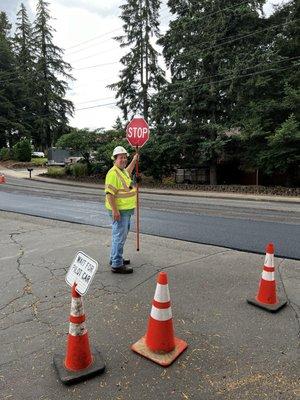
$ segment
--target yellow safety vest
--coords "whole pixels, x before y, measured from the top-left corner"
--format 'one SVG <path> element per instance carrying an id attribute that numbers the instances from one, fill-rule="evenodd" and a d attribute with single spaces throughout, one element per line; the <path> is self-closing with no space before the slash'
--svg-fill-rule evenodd
<path id="1" fill-rule="evenodd" d="M 106 176 L 105 183 L 105 194 L 109 193 L 115 196 L 116 204 L 118 210 L 130 210 L 136 208 L 136 188 L 132 186 L 132 181 L 130 176 L 126 169 L 122 170 L 115 166 L 109 170 Z M 106 195 L 105 205 L 108 210 L 112 210 Z"/>

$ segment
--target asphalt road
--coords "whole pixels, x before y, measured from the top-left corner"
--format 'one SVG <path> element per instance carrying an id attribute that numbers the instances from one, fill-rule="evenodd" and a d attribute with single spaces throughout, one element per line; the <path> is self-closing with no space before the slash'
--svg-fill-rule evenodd
<path id="1" fill-rule="evenodd" d="M 267 242 L 274 241 L 276 248 L 276 255 L 287 258 L 300 259 L 300 248 L 299 244 L 300 232 L 300 204 L 279 202 L 266 202 L 247 200 L 201 198 L 184 196 L 141 194 L 141 229 L 142 233 L 199 243 L 210 244 L 240 250 L 262 253 Z M 93 188 L 83 188 L 33 181 L 9 178 L 7 184 L 0 186 L 0 210 L 9 211 L 65 221 L 85 224 L 94 226 L 109 227 L 110 222 L 103 204 L 104 200 L 104 194 Z"/>
<path id="2" fill-rule="evenodd" d="M 70 223 L 12 213 L 0 212 L 0 272 L 1 286 L 0 309 L 0 400 L 155 400 L 163 398 L 174 400 L 300 400 L 299 369 L 300 261 L 275 258 L 278 298 L 288 300 L 288 304 L 278 314 L 272 314 L 246 303 L 246 299 L 257 292 L 264 256 L 211 246 L 146 235 L 142 235 L 143 251 L 136 253 L 134 233 L 129 235 L 126 245 L 126 255 L 130 256 L 134 274 L 126 275 L 111 274 L 108 263 L 110 247 L 109 230 L 98 227 Z M 62 385 L 52 364 L 54 354 L 65 355 L 70 309 L 70 290 L 65 281 L 66 272 L 79 249 L 99 262 L 99 268 L 84 300 L 87 327 L 91 345 L 98 348 L 106 362 L 106 372 L 98 377 L 70 387 Z M 168 273 L 173 319 L 176 336 L 188 343 L 188 348 L 169 368 L 163 368 L 132 352 L 130 347 L 145 334 L 156 283 L 156 276 L 160 270 Z"/>

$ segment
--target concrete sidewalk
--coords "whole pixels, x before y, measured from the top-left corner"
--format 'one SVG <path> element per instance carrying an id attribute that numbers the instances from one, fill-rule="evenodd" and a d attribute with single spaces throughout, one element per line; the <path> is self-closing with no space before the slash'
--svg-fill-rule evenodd
<path id="1" fill-rule="evenodd" d="M 107 265 L 110 241 L 110 231 L 106 229 L 73 224 L 0 212 L 0 270 L 1 284 L 0 398 L 16 400 L 59 400 L 63 399 L 110 400 L 156 400 L 163 397 L 167 399 L 221 400 L 295 400 L 300 398 L 297 363 L 299 320 L 299 295 L 300 261 L 276 259 L 277 279 L 280 295 L 288 297 L 290 304 L 278 314 L 271 314 L 246 304 L 246 297 L 256 292 L 263 264 L 263 256 L 214 247 L 149 236 L 141 236 L 141 253 L 135 253 L 135 236 L 130 233 L 127 250 L 134 268 L 134 275 L 120 276 L 111 273 Z M 64 353 L 70 306 L 70 291 L 64 280 L 66 272 L 77 250 L 82 250 L 99 261 L 99 270 L 89 292 L 84 299 L 88 327 L 91 343 L 100 349 L 106 361 L 108 372 L 87 382 L 68 388 L 60 383 L 52 365 L 53 353 Z M 171 367 L 164 369 L 132 353 L 129 346 L 144 334 L 155 288 L 155 276 L 160 269 L 168 272 L 176 335 L 188 342 L 189 347 Z"/>
<path id="2" fill-rule="evenodd" d="M 212 198 L 245 200 L 264 201 L 281 202 L 300 203 L 300 197 L 290 196 L 273 196 L 267 195 L 245 194 L 233 193 L 200 191 L 190 190 L 159 189 L 146 188 L 142 188 L 141 193 L 149 194 L 164 195 L 186 196 L 193 197 Z M 103 190 L 105 185 L 101 184 L 85 183 L 72 181 L 61 179 L 50 178 L 40 175 L 48 170 L 36 169 L 32 171 L 32 179 L 42 182 L 77 187 L 92 189 Z M 5 169 L 0 167 L 0 173 L 3 173 L 7 176 L 22 179 L 29 179 L 29 174 L 27 170 L 17 170 Z"/>

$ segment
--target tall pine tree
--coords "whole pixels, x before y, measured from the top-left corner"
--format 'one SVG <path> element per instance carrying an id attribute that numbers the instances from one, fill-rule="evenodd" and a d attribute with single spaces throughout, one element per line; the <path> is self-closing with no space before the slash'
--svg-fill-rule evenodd
<path id="1" fill-rule="evenodd" d="M 156 114 L 158 121 L 166 126 L 171 126 L 181 144 L 183 165 L 190 167 L 207 163 L 210 168 L 210 184 L 217 184 L 217 162 L 223 157 L 226 147 L 231 140 L 226 133 L 236 123 L 232 119 L 238 98 L 238 88 L 243 82 L 244 74 L 255 71 L 255 66 L 261 61 L 262 53 L 264 49 L 260 50 L 260 39 L 259 30 L 264 28 L 264 23 L 258 12 L 264 1 L 254 1 L 242 2 L 238 0 L 234 0 L 229 3 L 225 0 L 217 0 L 213 2 L 195 0 L 185 1 L 169 0 L 168 4 L 175 19 L 170 23 L 170 27 L 166 34 L 160 41 L 164 48 L 163 53 L 171 73 L 172 81 L 159 95 L 156 102 L 158 110 Z"/>
<path id="2" fill-rule="evenodd" d="M 269 28 L 262 36 L 262 45 L 268 55 L 262 67 L 268 73 L 245 80 L 243 90 L 240 91 L 240 104 L 239 111 L 240 119 L 244 127 L 243 142 L 243 161 L 246 167 L 254 169 L 259 169 L 261 173 L 286 173 L 287 183 L 291 182 L 297 170 L 297 153 L 299 159 L 299 138 L 300 80 L 299 65 L 300 47 L 299 36 L 300 30 L 299 26 L 300 10 L 299 2 L 292 0 L 276 9 L 274 13 L 267 20 Z M 279 138 L 282 145 L 280 154 Z M 283 161 L 282 164 L 277 160 L 281 157 Z M 284 162 L 289 168 L 283 168 Z M 291 137 L 287 135 L 289 128 Z M 273 150 L 276 143 L 276 152 Z"/>
<path id="3" fill-rule="evenodd" d="M 5 13 L 1 11 L 0 16 L 0 147 L 5 147 L 8 143 L 11 148 L 19 137 L 19 133 L 22 128 L 21 124 L 19 123 L 18 112 L 16 105 L 16 100 L 20 94 L 19 91 L 19 78 L 17 73 L 15 56 L 14 55 L 12 45 L 12 40 L 10 36 L 11 25 L 9 22 Z"/>
<path id="4" fill-rule="evenodd" d="M 159 89 L 164 82 L 164 74 L 158 63 L 158 53 L 151 42 L 155 39 L 159 37 L 159 11 L 161 0 L 128 0 L 120 7 L 122 11 L 121 18 L 124 22 L 123 27 L 125 34 L 116 38 L 119 43 L 121 48 L 129 48 L 128 53 L 120 60 L 124 67 L 119 76 L 120 80 L 109 87 L 117 91 L 116 96 L 118 100 L 118 104 L 121 109 L 126 121 L 131 114 L 142 113 L 147 121 L 151 110 L 150 95 L 154 92 Z"/>
<path id="5" fill-rule="evenodd" d="M 63 60 L 63 51 L 53 43 L 53 34 L 54 30 L 50 24 L 49 3 L 44 0 L 39 0 L 37 6 L 37 14 L 34 26 L 33 37 L 35 43 L 37 63 L 36 68 L 36 74 L 37 90 L 40 105 L 38 114 L 35 119 L 34 126 L 38 130 L 40 139 L 40 145 L 42 149 L 46 149 L 54 144 L 59 137 L 68 130 L 68 115 L 72 115 L 73 109 L 73 103 L 65 98 L 66 92 L 68 85 L 67 80 L 72 78 L 70 74 L 71 66 Z"/>
<path id="6" fill-rule="evenodd" d="M 32 36 L 32 28 L 27 13 L 26 8 L 22 2 L 17 17 L 16 30 L 14 40 L 14 50 L 15 54 L 20 86 L 20 97 L 16 99 L 21 121 L 24 131 L 23 133 L 32 138 L 34 143 L 39 142 L 39 140 L 33 127 L 33 122 L 37 109 L 39 103 L 35 83 L 35 70 L 34 47 Z"/>

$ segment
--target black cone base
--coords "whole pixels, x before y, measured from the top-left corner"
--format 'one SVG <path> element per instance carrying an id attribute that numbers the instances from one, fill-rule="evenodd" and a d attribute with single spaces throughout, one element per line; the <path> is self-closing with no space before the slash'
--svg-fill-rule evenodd
<path id="1" fill-rule="evenodd" d="M 53 360 L 54 365 L 56 369 L 60 379 L 62 383 L 69 385 L 77 383 L 81 381 L 86 380 L 104 372 L 105 370 L 105 365 L 103 359 L 101 355 L 96 348 L 92 348 L 93 363 L 89 367 L 83 370 L 78 371 L 74 372 L 67 369 L 64 364 L 65 356 L 63 355 L 54 355 Z"/>
<path id="2" fill-rule="evenodd" d="M 284 300 L 278 299 L 278 303 L 274 304 L 268 304 L 262 303 L 256 300 L 256 298 L 252 297 L 254 298 L 248 298 L 247 301 L 248 303 L 263 309 L 272 313 L 273 313 L 277 312 L 287 304 L 287 300 Z"/>

